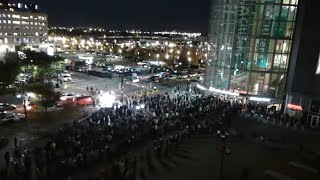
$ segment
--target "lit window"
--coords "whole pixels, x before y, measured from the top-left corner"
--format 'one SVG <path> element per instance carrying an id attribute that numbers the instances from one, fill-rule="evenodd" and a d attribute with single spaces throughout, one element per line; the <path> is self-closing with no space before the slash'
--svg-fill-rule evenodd
<path id="1" fill-rule="evenodd" d="M 8 22 L 5 20 L 3 20 L 3 23 L 6 24 Z"/>
<path id="2" fill-rule="evenodd" d="M 30 16 L 30 19 L 33 19 L 33 16 Z"/>
<path id="3" fill-rule="evenodd" d="M 11 24 L 11 20 L 8 20 L 8 24 Z"/>
<path id="4" fill-rule="evenodd" d="M 13 24 L 20 24 L 22 22 L 18 21 L 12 21 Z"/>
<path id="5" fill-rule="evenodd" d="M 6 17 L 6 15 L 4 14 L 1 15 L 4 17 Z"/>
<path id="6" fill-rule="evenodd" d="M 35 21 L 35 25 L 38 25 L 37 21 L 36 23 Z"/>
<path id="7" fill-rule="evenodd" d="M 26 21 L 22 21 L 21 24 L 26 25 L 30 23 Z"/>
<path id="8" fill-rule="evenodd" d="M 6 37 L 4 41 L 6 43 L 8 43 L 8 39 Z"/>
<path id="9" fill-rule="evenodd" d="M 29 19 L 29 17 L 23 16 L 22 15 L 21 19 Z"/>
<path id="10" fill-rule="evenodd" d="M 39 33 L 37 32 L 34 34 L 37 36 L 39 36 Z"/>
<path id="11" fill-rule="evenodd" d="M 11 18 L 11 16 L 12 15 L 8 14 L 8 18 Z"/>
<path id="12" fill-rule="evenodd" d="M 14 36 L 18 36 L 18 33 L 13 33 Z"/>
<path id="13" fill-rule="evenodd" d="M 35 24 L 32 22 L 31 22 L 30 21 L 31 25 Z"/>
<path id="14" fill-rule="evenodd" d="M 298 0 L 291 0 L 291 4 L 294 5 L 298 5 Z"/>
<path id="15" fill-rule="evenodd" d="M 20 15 L 18 15 L 14 14 L 13 16 L 12 14 L 12 18 L 20 18 Z"/>

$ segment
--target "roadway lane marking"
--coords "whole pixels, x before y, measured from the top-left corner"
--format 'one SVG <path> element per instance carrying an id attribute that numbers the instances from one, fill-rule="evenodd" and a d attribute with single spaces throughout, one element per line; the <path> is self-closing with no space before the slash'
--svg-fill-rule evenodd
<path id="1" fill-rule="evenodd" d="M 271 170 L 267 170 L 263 173 L 266 175 L 271 177 L 275 179 L 282 180 L 294 180 L 294 179 L 288 176 L 282 174 L 278 172 Z"/>
<path id="2" fill-rule="evenodd" d="M 301 169 L 302 169 L 309 172 L 316 174 L 320 173 L 319 172 L 318 170 L 307 165 L 296 162 L 291 161 L 287 164 L 290 164 L 288 165 L 296 168 Z"/>

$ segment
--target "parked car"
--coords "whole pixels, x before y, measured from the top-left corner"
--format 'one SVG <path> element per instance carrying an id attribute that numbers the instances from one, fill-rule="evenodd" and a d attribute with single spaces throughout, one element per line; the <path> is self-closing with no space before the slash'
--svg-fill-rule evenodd
<path id="1" fill-rule="evenodd" d="M 0 140 L 0 149 L 6 147 L 9 143 L 9 139 L 6 137 L 1 137 Z"/>
<path id="2" fill-rule="evenodd" d="M 77 97 L 74 102 L 78 105 L 89 106 L 87 105 L 92 105 L 94 104 L 94 100 L 92 96 L 79 96 L 81 97 Z"/>
<path id="3" fill-rule="evenodd" d="M 51 106 L 53 107 L 48 107 L 47 110 L 47 112 L 51 112 L 63 110 L 63 107 L 57 106 Z"/>
<path id="4" fill-rule="evenodd" d="M 2 116 L 0 120 L 0 124 L 12 122 L 17 122 L 22 120 L 25 119 L 25 115 L 24 114 L 16 113 L 6 113 L 6 114 Z"/>
<path id="5" fill-rule="evenodd" d="M 0 103 L 0 111 L 1 111 L 15 110 L 16 109 L 16 105 L 12 104 L 4 103 Z"/>
<path id="6" fill-rule="evenodd" d="M 170 75 L 166 77 L 166 79 L 172 81 L 177 79 L 178 78 L 177 75 Z"/>

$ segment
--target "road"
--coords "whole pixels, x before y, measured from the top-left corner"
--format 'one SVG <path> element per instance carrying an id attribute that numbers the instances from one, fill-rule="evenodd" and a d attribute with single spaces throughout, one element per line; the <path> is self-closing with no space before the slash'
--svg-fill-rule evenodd
<path id="1" fill-rule="evenodd" d="M 86 95 L 91 95 L 91 92 L 87 91 L 87 87 L 100 90 L 107 91 L 114 91 L 118 98 L 120 98 L 121 92 L 119 88 L 121 79 L 116 73 L 112 79 L 98 77 L 89 75 L 82 73 L 76 72 L 72 72 L 72 81 L 63 83 L 58 91 L 76 93 Z M 135 95 L 140 94 L 141 90 L 152 90 L 155 85 L 158 89 L 158 93 L 162 94 L 167 92 L 171 92 L 174 87 L 180 84 L 186 84 L 186 80 L 177 80 L 169 82 L 160 83 L 150 82 L 141 81 L 137 83 L 133 83 L 129 78 L 124 80 L 124 92 L 127 96 L 131 96 Z M 149 74 L 145 76 L 150 76 Z M 184 88 L 180 90 L 185 90 Z"/>

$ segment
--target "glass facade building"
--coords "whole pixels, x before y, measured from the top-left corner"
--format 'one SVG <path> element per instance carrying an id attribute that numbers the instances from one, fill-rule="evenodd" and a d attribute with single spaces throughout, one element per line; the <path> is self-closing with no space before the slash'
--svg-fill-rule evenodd
<path id="1" fill-rule="evenodd" d="M 233 91 L 243 94 L 266 96 L 281 98 L 284 92 L 286 79 L 290 56 L 298 6 L 298 0 L 213 0 L 209 34 L 210 48 L 205 75 L 205 85 L 219 89 Z"/>

